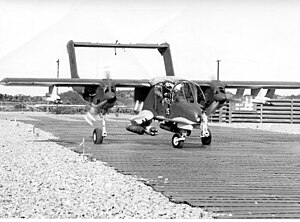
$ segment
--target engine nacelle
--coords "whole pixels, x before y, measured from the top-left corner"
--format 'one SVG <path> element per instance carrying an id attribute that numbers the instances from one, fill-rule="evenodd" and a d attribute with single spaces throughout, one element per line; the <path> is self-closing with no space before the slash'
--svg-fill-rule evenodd
<path id="1" fill-rule="evenodd" d="M 163 129 L 167 131 L 174 132 L 174 126 L 170 125 L 167 125 L 162 123 L 159 125 L 161 129 Z"/>

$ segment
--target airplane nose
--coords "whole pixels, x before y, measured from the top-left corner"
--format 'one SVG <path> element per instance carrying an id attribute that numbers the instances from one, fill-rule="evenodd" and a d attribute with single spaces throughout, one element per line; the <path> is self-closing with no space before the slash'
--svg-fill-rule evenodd
<path id="1" fill-rule="evenodd" d="M 116 94 L 113 92 L 107 92 L 105 95 L 105 99 L 109 102 L 107 103 L 112 103 L 116 101 Z"/>
<path id="2" fill-rule="evenodd" d="M 171 118 L 180 117 L 186 118 L 187 119 L 195 123 L 200 123 L 201 121 L 201 116 L 202 110 L 199 104 L 197 103 L 180 103 L 176 104 L 172 107 Z"/>
<path id="3" fill-rule="evenodd" d="M 226 102 L 227 98 L 226 94 L 225 93 L 225 92 L 220 91 L 222 90 L 217 90 L 215 93 L 214 98 L 216 102 L 222 103 Z"/>

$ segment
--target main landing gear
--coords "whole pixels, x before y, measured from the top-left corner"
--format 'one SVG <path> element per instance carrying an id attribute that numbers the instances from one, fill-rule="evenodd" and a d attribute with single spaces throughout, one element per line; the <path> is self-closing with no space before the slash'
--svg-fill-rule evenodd
<path id="1" fill-rule="evenodd" d="M 201 141 L 203 145 L 210 145 L 212 140 L 212 135 L 210 130 L 208 129 L 207 128 L 207 132 L 206 136 L 201 136 Z"/>
<path id="2" fill-rule="evenodd" d="M 211 144 L 212 136 L 211 132 L 208 128 L 208 119 L 206 114 L 204 112 L 202 115 L 202 121 L 200 127 L 201 132 L 200 135 L 201 141 L 203 145 L 209 145 Z"/>
<path id="3" fill-rule="evenodd" d="M 182 148 L 185 140 L 186 140 L 186 136 L 189 136 L 189 134 L 185 133 L 175 133 L 172 138 L 172 144 L 174 148 Z M 210 130 L 208 128 L 204 137 L 202 131 L 201 134 L 201 141 L 203 145 L 210 145 L 212 140 L 212 135 Z"/>
<path id="4" fill-rule="evenodd" d="M 106 127 L 105 122 L 105 118 L 103 114 L 102 119 L 102 129 L 98 128 L 95 128 L 93 132 L 93 140 L 94 144 L 102 144 L 103 142 L 103 140 L 107 135 Z"/>

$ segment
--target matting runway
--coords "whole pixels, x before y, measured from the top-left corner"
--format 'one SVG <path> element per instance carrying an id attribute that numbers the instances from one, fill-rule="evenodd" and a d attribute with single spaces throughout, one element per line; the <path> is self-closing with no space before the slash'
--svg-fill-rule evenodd
<path id="1" fill-rule="evenodd" d="M 300 218 L 300 139 L 299 135 L 286 134 L 255 130 L 212 126 L 213 140 L 211 146 L 202 146 L 198 136 L 199 130 L 193 131 L 192 135 L 188 137 L 182 149 L 174 149 L 171 144 L 172 133 L 159 129 L 159 135 L 154 137 L 146 135 L 140 136 L 126 131 L 125 127 L 127 123 L 122 117 L 110 116 L 107 122 L 108 134 L 102 145 L 94 145 L 91 139 L 93 128 L 86 123 L 81 116 L 29 115 L 23 114 L 23 118 L 18 117 L 19 121 L 32 124 L 41 129 L 50 132 L 60 138 L 55 141 L 71 149 L 80 149 L 79 145 L 84 137 L 86 152 L 94 154 L 94 158 L 105 162 L 119 172 L 135 176 L 154 189 L 176 202 L 184 202 L 194 206 L 199 206 L 219 214 L 218 218 Z"/>

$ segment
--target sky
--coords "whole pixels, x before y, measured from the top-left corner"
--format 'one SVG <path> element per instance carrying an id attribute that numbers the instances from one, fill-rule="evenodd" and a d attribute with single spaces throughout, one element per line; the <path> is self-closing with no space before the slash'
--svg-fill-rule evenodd
<path id="1" fill-rule="evenodd" d="M 153 43 L 157 44 L 168 42 L 171 47 L 175 75 L 184 78 L 198 80 L 207 80 L 216 78 L 217 65 L 216 60 L 220 60 L 220 80 L 291 81 L 300 81 L 300 67 L 298 63 L 300 56 L 300 0 L 187 0 L 183 1 L 175 0 L 154 0 L 150 1 L 142 0 L 62 0 L 0 0 L 0 79 L 7 77 L 26 77 L 55 78 L 57 74 L 57 60 L 60 60 L 59 73 L 61 78 L 70 78 L 70 70 L 66 45 L 68 41 L 113 43 L 117 41 L 121 43 Z M 105 78 L 104 71 L 109 70 L 112 78 L 142 79 L 165 75 L 162 57 L 157 50 L 125 49 L 118 49 L 116 55 L 113 49 L 76 48 L 76 52 L 79 74 L 81 78 Z M 0 93 L 34 95 L 44 95 L 48 89 L 37 87 L 8 87 L 0 86 Z M 290 94 L 299 94 L 299 90 L 286 92 Z"/>

